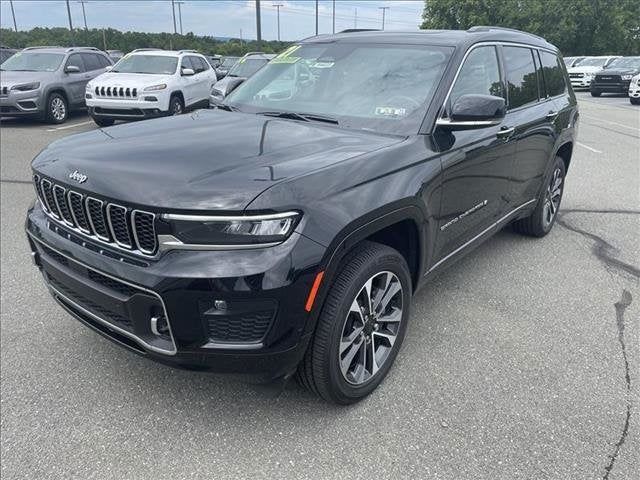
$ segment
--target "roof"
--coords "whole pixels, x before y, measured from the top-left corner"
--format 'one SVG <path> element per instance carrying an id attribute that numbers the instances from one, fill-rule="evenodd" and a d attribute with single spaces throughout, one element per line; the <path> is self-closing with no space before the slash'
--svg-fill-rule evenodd
<path id="1" fill-rule="evenodd" d="M 468 46 L 480 42 L 495 41 L 521 43 L 553 50 L 558 50 L 555 46 L 538 36 L 526 32 L 499 27 L 476 26 L 466 30 L 440 30 L 396 31 L 384 30 L 355 31 L 349 30 L 336 34 L 320 35 L 303 40 L 304 43 L 319 43 L 331 41 L 339 42 L 362 43 L 416 44 L 447 46 Z"/>
<path id="2" fill-rule="evenodd" d="M 205 56 L 200 53 L 194 50 L 168 50 L 148 48 L 143 48 L 134 50 L 127 55 L 150 54 L 156 56 L 161 56 L 176 57 L 176 56 L 189 54 L 190 55 L 200 55 Z"/>
<path id="3" fill-rule="evenodd" d="M 40 51 L 50 53 L 68 53 L 82 51 L 90 51 L 102 53 L 106 53 L 101 50 L 95 47 L 81 47 L 83 46 L 75 47 L 47 46 L 36 46 L 34 47 L 27 47 L 22 50 L 25 51 Z"/>

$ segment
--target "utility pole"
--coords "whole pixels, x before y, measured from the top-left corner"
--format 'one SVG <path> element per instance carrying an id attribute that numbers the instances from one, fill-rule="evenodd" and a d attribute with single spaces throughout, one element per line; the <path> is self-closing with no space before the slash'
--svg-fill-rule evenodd
<path id="1" fill-rule="evenodd" d="M 332 33 L 336 34 L 335 33 L 335 7 L 336 3 L 335 0 L 333 0 L 332 5 L 332 24 L 333 22 L 332 29 Z"/>
<path id="2" fill-rule="evenodd" d="M 391 7 L 377 7 L 382 10 L 382 30 L 386 29 L 385 28 L 385 16 L 386 10 L 387 10 Z"/>
<path id="3" fill-rule="evenodd" d="M 284 6 L 282 5 L 284 4 L 273 4 L 272 6 L 276 7 L 277 9 L 277 40 L 280 41 L 280 7 Z"/>
<path id="4" fill-rule="evenodd" d="M 106 36 L 104 28 L 102 30 L 103 45 L 103 49 L 106 53 L 107 47 Z"/>
<path id="5" fill-rule="evenodd" d="M 82 6 L 83 19 L 84 21 L 85 30 L 88 30 L 87 23 L 85 8 L 85 3 L 87 3 L 87 0 L 78 0 L 78 4 L 79 2 Z"/>
<path id="6" fill-rule="evenodd" d="M 260 0 L 256 0 L 256 20 L 257 42 L 257 50 L 261 49 L 261 28 L 260 7 Z"/>
<path id="7" fill-rule="evenodd" d="M 69 0 L 66 0 L 66 6 L 68 15 L 68 19 L 71 37 L 72 46 L 75 46 L 74 35 L 71 14 L 70 9 Z"/>
<path id="8" fill-rule="evenodd" d="M 175 13 L 175 0 L 171 0 L 172 8 L 173 23 L 174 29 L 174 34 L 177 34 L 177 27 Z"/>
<path id="9" fill-rule="evenodd" d="M 13 3 L 13 0 L 10 0 L 10 5 L 13 19 L 14 29 L 16 33 L 18 31 L 17 26 L 15 14 Z"/>
<path id="10" fill-rule="evenodd" d="M 183 28 L 181 12 L 181 5 L 184 4 L 184 1 L 175 1 L 175 4 L 178 5 L 179 22 L 180 30 L 180 34 L 183 35 Z"/>
<path id="11" fill-rule="evenodd" d="M 319 1 L 317 0 L 315 0 L 315 34 L 317 37 L 318 33 L 318 23 Z"/>
<path id="12" fill-rule="evenodd" d="M 357 29 L 357 7 L 355 8 L 354 23 L 354 29 Z"/>

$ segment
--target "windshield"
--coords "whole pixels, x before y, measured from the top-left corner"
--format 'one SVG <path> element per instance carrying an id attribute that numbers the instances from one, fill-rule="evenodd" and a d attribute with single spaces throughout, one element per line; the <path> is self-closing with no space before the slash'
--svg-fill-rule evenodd
<path id="1" fill-rule="evenodd" d="M 604 66 L 605 62 L 606 62 L 607 58 L 586 58 L 579 62 L 578 66 L 582 67 L 585 66 L 600 67 Z"/>
<path id="2" fill-rule="evenodd" d="M 113 67 L 112 72 L 150 74 L 174 74 L 177 67 L 178 58 L 171 56 L 149 55 L 130 55 L 124 57 Z"/>
<path id="3" fill-rule="evenodd" d="M 238 61 L 238 57 L 225 57 L 222 62 L 221 64 L 222 66 L 230 68 L 231 67 Z"/>
<path id="4" fill-rule="evenodd" d="M 622 57 L 624 58 L 619 58 L 613 61 L 608 65 L 607 69 L 630 68 L 640 68 L 640 57 Z"/>
<path id="5" fill-rule="evenodd" d="M 36 52 L 18 52 L 4 62 L 0 67 L 2 70 L 9 71 L 56 71 L 60 65 L 64 57 L 64 54 Z"/>
<path id="6" fill-rule="evenodd" d="M 231 94 L 224 103 L 242 110 L 254 113 L 280 111 L 332 117 L 342 126 L 391 133 L 417 132 L 452 52 L 454 48 L 422 45 L 390 45 L 352 44 L 340 43 L 315 43 L 293 46 L 278 56 Z"/>
<path id="7" fill-rule="evenodd" d="M 240 59 L 229 71 L 228 75 L 231 77 L 250 77 L 255 73 L 263 66 L 269 61 L 265 59 L 256 58 L 252 59 L 248 59 Z"/>

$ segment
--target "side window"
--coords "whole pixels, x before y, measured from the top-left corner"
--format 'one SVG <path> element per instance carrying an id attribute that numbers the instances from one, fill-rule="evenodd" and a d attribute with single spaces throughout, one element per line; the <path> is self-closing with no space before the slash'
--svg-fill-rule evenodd
<path id="1" fill-rule="evenodd" d="M 200 57 L 191 56 L 193 57 L 189 57 L 192 65 L 196 74 L 202 72 L 206 70 L 204 65 Z"/>
<path id="2" fill-rule="evenodd" d="M 181 69 L 191 69 L 195 71 L 195 66 L 193 66 L 191 60 L 189 59 L 191 58 L 186 56 L 182 58 L 181 67 Z"/>
<path id="3" fill-rule="evenodd" d="M 509 104 L 509 109 L 513 109 L 528 104 L 537 102 L 538 98 L 538 90 L 537 75 L 531 49 L 524 47 L 518 47 L 504 46 L 503 49 L 508 90 Z"/>
<path id="4" fill-rule="evenodd" d="M 103 68 L 99 61 L 98 56 L 94 54 L 88 53 L 83 53 L 81 55 L 87 71 L 91 71 L 98 70 Z"/>
<path id="5" fill-rule="evenodd" d="M 112 65 L 111 61 L 106 57 L 103 55 L 96 55 L 99 60 L 100 64 L 101 64 L 102 68 Z"/>
<path id="6" fill-rule="evenodd" d="M 202 65 L 203 71 L 205 71 L 209 69 L 210 67 L 209 63 L 205 58 L 201 57 L 197 57 Z"/>
<path id="7" fill-rule="evenodd" d="M 80 54 L 73 54 L 68 57 L 66 64 L 66 66 L 77 66 L 80 70 L 80 72 L 86 72 L 85 67 Z"/>
<path id="8" fill-rule="evenodd" d="M 503 86 L 500 77 L 500 73 L 496 49 L 494 46 L 484 46 L 473 49 L 466 59 L 458 75 L 450 96 L 450 105 L 453 105 L 460 96 L 467 94 L 480 94 L 504 97 Z"/>
<path id="9" fill-rule="evenodd" d="M 558 57 L 554 54 L 542 50 L 539 52 L 542 65 L 542 69 L 547 95 L 552 96 L 560 95 L 566 91 L 566 87 L 563 69 L 560 64 Z"/>

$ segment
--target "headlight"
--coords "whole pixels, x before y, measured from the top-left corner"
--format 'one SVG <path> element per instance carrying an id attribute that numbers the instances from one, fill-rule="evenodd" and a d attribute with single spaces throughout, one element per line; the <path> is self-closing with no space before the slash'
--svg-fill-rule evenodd
<path id="1" fill-rule="evenodd" d="M 269 215 L 237 216 L 236 217 L 170 214 L 165 214 L 161 217 L 170 224 L 171 233 L 184 244 L 207 245 L 220 245 L 231 246 L 276 244 L 286 240 L 300 220 L 300 214 L 296 212 L 287 212 Z"/>
<path id="2" fill-rule="evenodd" d="M 145 92 L 150 91 L 157 91 L 162 90 L 167 88 L 167 85 L 165 84 L 157 84 L 159 85 L 148 86 L 150 87 L 145 87 L 144 90 Z"/>
<path id="3" fill-rule="evenodd" d="M 92 91 L 93 87 L 89 84 L 87 84 L 85 88 L 85 91 L 90 92 L 88 91 Z"/>
<path id="4" fill-rule="evenodd" d="M 212 88 L 211 92 L 211 96 L 212 95 L 216 97 L 222 98 L 224 97 L 223 92 L 216 88 Z"/>
<path id="5" fill-rule="evenodd" d="M 632 74 L 627 74 L 629 75 L 623 75 L 621 76 L 622 80 L 630 80 L 634 77 L 633 76 Z"/>
<path id="6" fill-rule="evenodd" d="M 33 82 L 28 84 L 16 85 L 12 87 L 11 86 L 11 90 L 20 91 L 29 91 L 38 89 L 40 86 L 40 82 Z"/>

